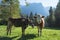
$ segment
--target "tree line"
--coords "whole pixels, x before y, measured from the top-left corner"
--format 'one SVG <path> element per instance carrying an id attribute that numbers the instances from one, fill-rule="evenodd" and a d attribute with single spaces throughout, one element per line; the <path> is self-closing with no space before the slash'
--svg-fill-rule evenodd
<path id="1" fill-rule="evenodd" d="M 60 0 L 59 1 L 56 7 L 57 8 L 50 7 L 49 12 L 49 16 L 46 18 L 47 24 L 49 27 L 53 27 L 60 28 Z"/>

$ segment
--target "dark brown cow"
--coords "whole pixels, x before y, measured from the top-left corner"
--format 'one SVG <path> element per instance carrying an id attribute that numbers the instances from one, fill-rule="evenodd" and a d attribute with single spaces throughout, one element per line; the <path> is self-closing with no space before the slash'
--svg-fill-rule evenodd
<path id="1" fill-rule="evenodd" d="M 25 30 L 28 26 L 29 20 L 26 18 L 19 18 L 17 19 L 9 18 L 8 22 L 7 31 L 7 36 L 10 32 L 11 35 L 11 29 L 13 24 L 15 27 L 22 27 L 22 35 L 26 34 L 25 33 Z"/>

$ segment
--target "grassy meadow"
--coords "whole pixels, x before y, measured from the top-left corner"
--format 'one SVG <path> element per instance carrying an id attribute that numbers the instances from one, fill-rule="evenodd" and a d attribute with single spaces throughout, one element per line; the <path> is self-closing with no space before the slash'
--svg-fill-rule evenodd
<path id="1" fill-rule="evenodd" d="M 42 36 L 38 37 L 37 33 L 38 35 L 38 33 L 37 29 L 38 31 L 37 27 L 32 28 L 31 26 L 27 27 L 27 29 L 25 31 L 25 35 L 26 36 L 22 37 L 22 32 L 21 27 L 16 27 L 18 28 L 14 27 L 12 29 L 12 34 L 10 35 L 6 35 L 6 26 L 2 25 L 0 25 L 0 40 L 60 40 L 60 30 L 52 29 L 50 29 L 46 28 L 48 29 L 44 28 L 43 31 Z"/>

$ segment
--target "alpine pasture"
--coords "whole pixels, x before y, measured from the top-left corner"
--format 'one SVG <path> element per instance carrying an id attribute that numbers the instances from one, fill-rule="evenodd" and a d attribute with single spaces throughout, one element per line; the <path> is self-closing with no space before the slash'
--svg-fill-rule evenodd
<path id="1" fill-rule="evenodd" d="M 7 35 L 6 32 L 6 27 L 8 27 L 4 25 L 0 25 L 0 40 L 60 40 L 60 30 L 54 29 L 44 28 L 42 32 L 42 36 L 38 36 L 38 30 L 36 26 L 33 28 L 31 26 L 27 27 L 27 29 L 25 31 L 25 35 L 26 36 L 22 37 L 22 32 L 21 27 L 15 28 L 17 27 L 13 27 L 12 30 L 12 34 L 11 35 Z"/>

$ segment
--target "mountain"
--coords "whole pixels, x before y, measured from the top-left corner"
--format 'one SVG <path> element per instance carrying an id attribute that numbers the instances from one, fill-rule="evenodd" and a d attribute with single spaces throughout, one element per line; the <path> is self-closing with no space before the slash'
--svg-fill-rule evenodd
<path id="1" fill-rule="evenodd" d="M 0 0 L 0 5 L 1 3 L 1 1 L 3 0 Z"/>
<path id="2" fill-rule="evenodd" d="M 40 15 L 48 16 L 49 14 L 47 10 L 45 9 L 41 3 L 32 3 L 27 6 L 24 5 L 23 7 L 21 4 L 20 8 L 21 6 L 21 13 L 25 14 L 29 14 L 28 15 L 32 12 L 34 15 L 36 13 Z"/>
<path id="3" fill-rule="evenodd" d="M 48 6 L 49 7 L 45 7 L 45 10 L 48 14 L 49 17 L 49 11 L 50 7 Z"/>
<path id="4" fill-rule="evenodd" d="M 44 8 L 47 10 L 48 12 L 50 8 L 49 6 Z"/>

